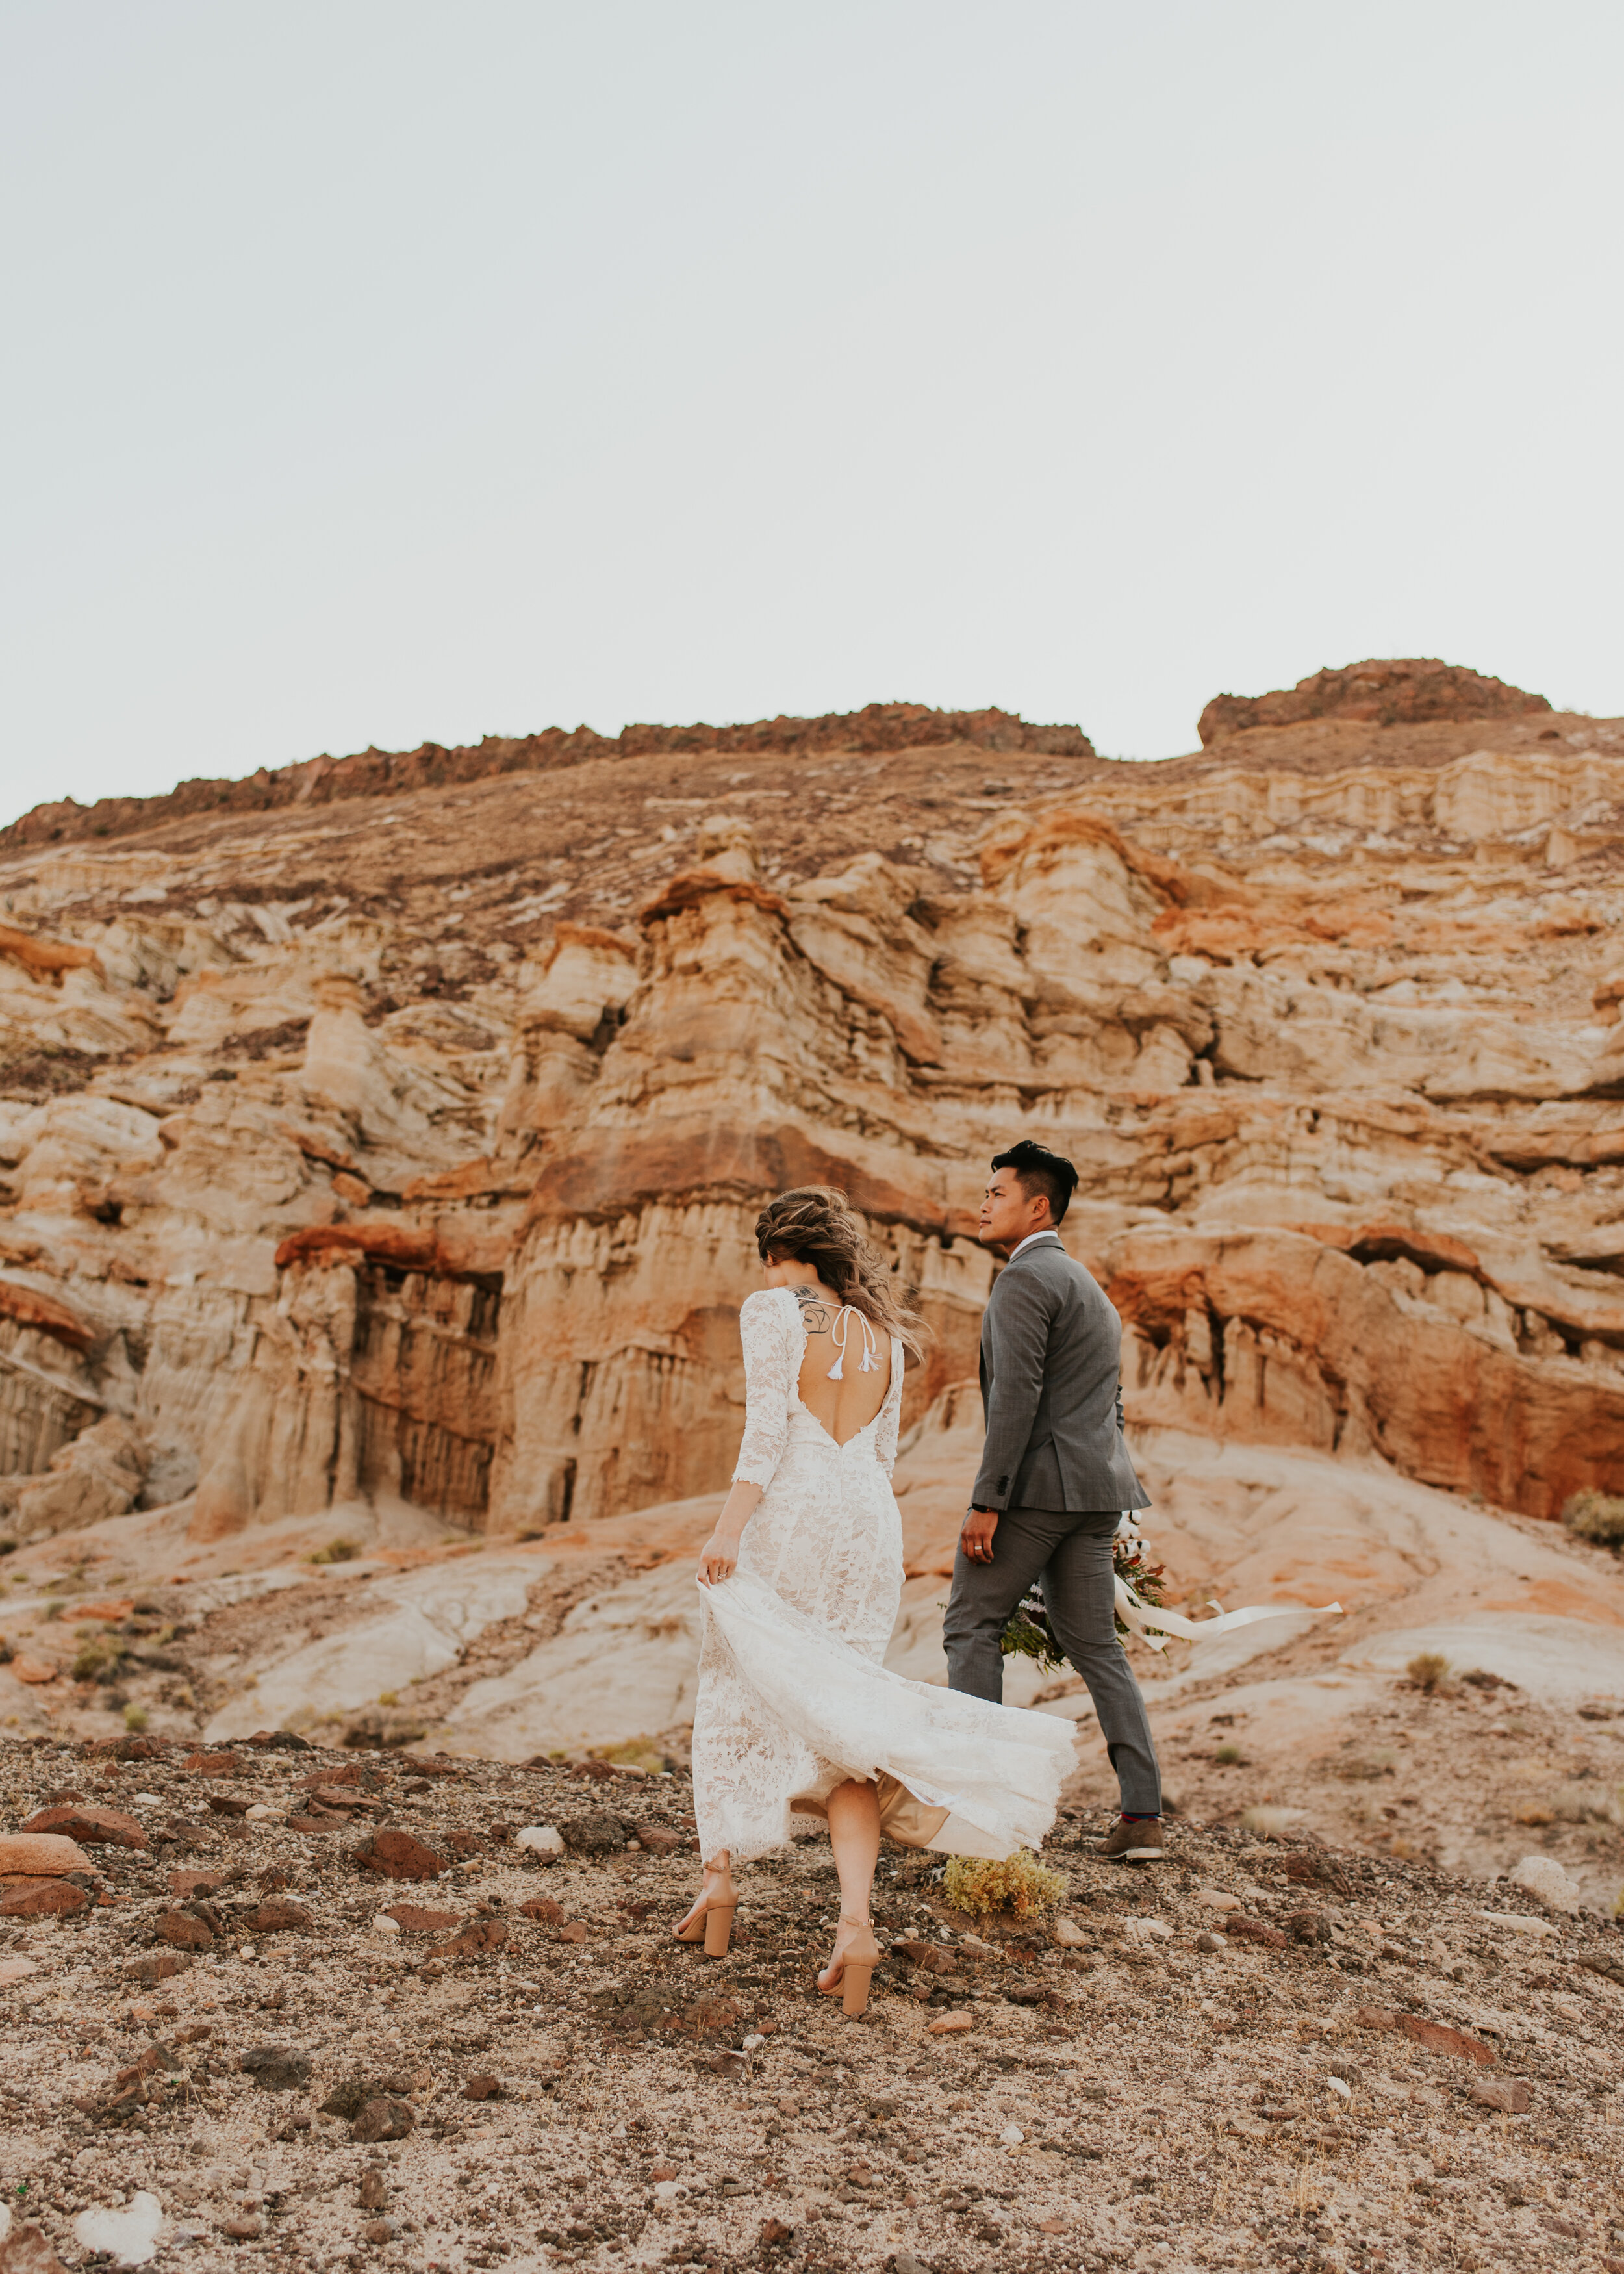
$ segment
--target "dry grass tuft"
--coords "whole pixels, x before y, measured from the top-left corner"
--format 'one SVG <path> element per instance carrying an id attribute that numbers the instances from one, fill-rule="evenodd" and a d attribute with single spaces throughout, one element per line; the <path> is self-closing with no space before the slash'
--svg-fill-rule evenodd
<path id="1" fill-rule="evenodd" d="M 1419 1653 L 1408 1662 L 1406 1672 L 1410 1682 L 1425 1694 L 1432 1694 L 1445 1685 L 1452 1670 L 1449 1660 L 1439 1653 L 1427 1652 Z"/>
<path id="2" fill-rule="evenodd" d="M 1242 1826 L 1263 1837 L 1278 1841 L 1283 1840 L 1304 1818 L 1305 1812 L 1303 1809 L 1257 1803 L 1244 1810 L 1241 1819 Z"/>
<path id="3" fill-rule="evenodd" d="M 330 1541 L 323 1547 L 312 1551 L 305 1559 L 313 1565 L 322 1566 L 348 1562 L 356 1558 L 360 1551 L 356 1542 L 340 1536 Z"/>
<path id="4" fill-rule="evenodd" d="M 1549 1804 L 1554 1819 L 1570 1823 L 1619 1820 L 1619 1803 L 1613 1795 L 1598 1781 L 1587 1779 L 1564 1784 L 1553 1794 Z"/>
<path id="5" fill-rule="evenodd" d="M 1572 1495 L 1562 1509 L 1562 1521 L 1576 1536 L 1609 1547 L 1616 1552 L 1624 1551 L 1624 1496 L 1605 1494 L 1591 1487 Z"/>
<path id="6" fill-rule="evenodd" d="M 1055 1907 L 1064 1893 L 1066 1882 L 1028 1851 L 1023 1850 L 1001 1862 L 957 1856 L 950 1857 L 944 1874 L 944 1892 L 946 1901 L 956 1909 L 981 1917 L 1000 1910 L 1017 1919 L 1026 1919 Z"/>

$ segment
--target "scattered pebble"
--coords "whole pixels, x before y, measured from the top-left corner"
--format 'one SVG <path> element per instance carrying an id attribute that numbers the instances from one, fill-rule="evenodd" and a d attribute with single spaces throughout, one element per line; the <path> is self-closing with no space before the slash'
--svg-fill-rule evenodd
<path id="1" fill-rule="evenodd" d="M 1551 1909 L 1571 1916 L 1577 1913 L 1583 1899 L 1581 1888 L 1554 1858 L 1542 1855 L 1530 1855 L 1522 1858 L 1507 1875 L 1510 1883 L 1526 1890 Z"/>
<path id="2" fill-rule="evenodd" d="M 75 2238 L 83 2250 L 109 2255 L 119 2268 L 133 2268 L 147 2263 L 156 2255 L 163 2214 L 158 2197 L 147 2191 L 136 2192 L 126 2207 L 120 2209 L 90 2208 L 79 2213 L 72 2223 Z"/>
<path id="3" fill-rule="evenodd" d="M 545 1863 L 555 1863 L 565 1854 L 565 1844 L 561 1834 L 554 1826 L 525 1826 L 515 1834 L 514 1844 L 519 1849 L 533 1853 Z"/>

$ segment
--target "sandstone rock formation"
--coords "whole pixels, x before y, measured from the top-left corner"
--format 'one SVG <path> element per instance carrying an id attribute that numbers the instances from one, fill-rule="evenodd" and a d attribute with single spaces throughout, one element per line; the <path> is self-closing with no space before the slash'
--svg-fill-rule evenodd
<path id="1" fill-rule="evenodd" d="M 1067 1237 L 1113 1288 L 1126 1321 L 1128 1408 L 1136 1426 L 1324 1450 L 1544 1517 L 1583 1485 L 1613 1486 L 1624 1417 L 1624 1319 L 1615 1232 L 1624 1163 L 1624 970 L 1617 956 L 1624 732 L 1610 722 L 1522 717 L 1495 681 L 1383 666 L 1418 727 L 1339 715 L 1227 734 L 1210 757 L 1141 766 L 1100 762 L 1076 732 L 895 707 L 843 721 L 628 736 L 526 771 L 507 745 L 485 772 L 397 791 L 375 753 L 303 799 L 190 814 L 160 799 L 127 835 L 37 847 L 40 816 L 18 825 L 0 877 L 0 1156 L 8 1173 L 0 1250 L 0 1491 L 16 1538 L 181 1502 L 196 1541 L 338 1508 L 411 1504 L 468 1529 L 518 1532 L 707 1493 L 726 1479 L 740 1423 L 733 1312 L 755 1270 L 749 1228 L 761 1197 L 788 1181 L 844 1185 L 921 1298 L 938 1339 L 910 1392 L 910 1420 L 972 1367 L 989 1263 L 968 1235 L 989 1152 L 1022 1129 L 1070 1148 L 1086 1172 Z"/>

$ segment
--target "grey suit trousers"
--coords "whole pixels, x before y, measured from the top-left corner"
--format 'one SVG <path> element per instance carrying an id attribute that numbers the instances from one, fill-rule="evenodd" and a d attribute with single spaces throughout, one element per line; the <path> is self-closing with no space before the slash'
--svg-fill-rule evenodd
<path id="1" fill-rule="evenodd" d="M 1022 1507 L 1004 1511 L 995 1532 L 992 1563 L 974 1562 L 959 1548 L 944 1634 L 951 1689 L 1001 1703 L 1003 1688 L 1002 1635 L 1010 1615 L 1040 1575 L 1052 1632 L 1089 1690 L 1127 1814 L 1160 1815 L 1162 1803 L 1159 1768 L 1145 1704 L 1115 1627 L 1112 1545 L 1118 1514 L 1063 1512 Z"/>

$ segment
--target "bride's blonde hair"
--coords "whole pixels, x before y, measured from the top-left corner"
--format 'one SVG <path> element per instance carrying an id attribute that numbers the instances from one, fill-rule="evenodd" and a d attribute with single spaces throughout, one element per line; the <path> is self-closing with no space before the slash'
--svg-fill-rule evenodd
<path id="1" fill-rule="evenodd" d="M 801 1262 L 845 1302 L 864 1314 L 877 1329 L 895 1335 L 915 1360 L 921 1357 L 929 1329 L 898 1290 L 888 1264 L 868 1240 L 844 1192 L 830 1187 L 803 1187 L 782 1194 L 764 1207 L 755 1225 L 758 1251 L 764 1262 Z"/>

